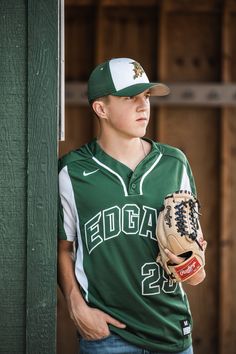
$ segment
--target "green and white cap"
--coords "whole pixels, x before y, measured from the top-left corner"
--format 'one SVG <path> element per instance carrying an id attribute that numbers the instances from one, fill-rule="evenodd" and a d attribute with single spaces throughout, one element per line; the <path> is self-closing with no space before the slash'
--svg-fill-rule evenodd
<path id="1" fill-rule="evenodd" d="M 88 98 L 89 102 L 101 97 L 109 95 L 120 96 L 135 96 L 148 89 L 150 89 L 151 96 L 164 96 L 169 94 L 170 90 L 167 86 L 161 83 L 157 83 L 149 82 L 149 80 L 141 65 L 135 60 L 128 58 L 115 58 L 98 65 L 92 72 L 88 81 Z"/>

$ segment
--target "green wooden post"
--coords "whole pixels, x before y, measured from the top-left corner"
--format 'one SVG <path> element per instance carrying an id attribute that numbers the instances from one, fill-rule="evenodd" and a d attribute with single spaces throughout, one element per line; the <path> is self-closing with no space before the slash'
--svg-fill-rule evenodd
<path id="1" fill-rule="evenodd" d="M 26 349 L 29 354 L 51 354 L 55 353 L 56 344 L 55 339 L 56 299 L 56 244 L 57 196 L 57 132 L 59 105 L 58 85 L 59 81 L 58 38 L 58 0 L 29 0 L 28 5 L 28 181 L 27 206 L 28 210 L 27 231 L 27 296 L 26 307 L 27 311 L 26 330 Z"/>
<path id="2" fill-rule="evenodd" d="M 54 354 L 56 350 L 56 232 L 57 218 L 57 131 L 59 106 L 58 45 L 58 5 L 60 0 L 31 0 L 27 2 L 23 0 L 0 0 L 0 149 L 1 153 L 0 164 L 0 354 Z"/>
<path id="3" fill-rule="evenodd" d="M 26 254 L 26 204 L 27 182 L 26 176 L 27 160 L 27 148 L 26 144 L 27 128 L 27 105 L 26 101 L 27 93 L 27 84 L 26 80 L 27 68 L 27 49 L 26 36 L 27 32 L 26 9 L 23 1 L 17 1 L 0 0 L 0 7 L 0 354 L 24 353 L 25 343 L 25 316 Z"/>

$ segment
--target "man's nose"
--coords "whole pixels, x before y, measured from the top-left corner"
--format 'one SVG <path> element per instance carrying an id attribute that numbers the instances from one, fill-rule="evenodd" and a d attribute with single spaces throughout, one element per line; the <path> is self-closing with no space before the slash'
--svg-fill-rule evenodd
<path id="1" fill-rule="evenodd" d="M 145 97 L 140 97 L 138 103 L 138 108 L 141 109 L 147 109 L 149 105 L 149 100 L 144 96 Z"/>

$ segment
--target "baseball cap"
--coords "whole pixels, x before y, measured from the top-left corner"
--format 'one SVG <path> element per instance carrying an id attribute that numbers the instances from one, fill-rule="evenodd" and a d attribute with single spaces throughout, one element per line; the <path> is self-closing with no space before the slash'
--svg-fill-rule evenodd
<path id="1" fill-rule="evenodd" d="M 148 89 L 150 89 L 151 96 L 164 96 L 169 94 L 170 90 L 167 86 L 161 83 L 150 82 L 142 66 L 136 61 L 130 58 L 113 58 L 97 66 L 92 72 L 88 81 L 88 98 L 89 102 L 101 97 L 109 95 L 120 96 L 135 96 Z"/>

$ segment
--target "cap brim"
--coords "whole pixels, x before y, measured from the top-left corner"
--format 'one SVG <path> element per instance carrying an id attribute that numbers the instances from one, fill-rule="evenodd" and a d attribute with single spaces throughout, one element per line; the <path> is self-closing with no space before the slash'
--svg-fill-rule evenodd
<path id="1" fill-rule="evenodd" d="M 115 92 L 111 92 L 110 94 L 115 96 L 124 97 L 134 96 L 139 94 L 143 92 L 144 91 L 149 89 L 150 91 L 151 96 L 163 96 L 167 95 L 171 92 L 170 91 L 169 87 L 161 83 L 140 83 L 125 88 L 121 90 Z"/>
<path id="2" fill-rule="evenodd" d="M 150 90 L 151 96 L 165 96 L 169 94 L 170 92 L 170 88 L 164 84 L 160 83 L 156 83 L 158 84 L 153 84 L 153 85 Z"/>

